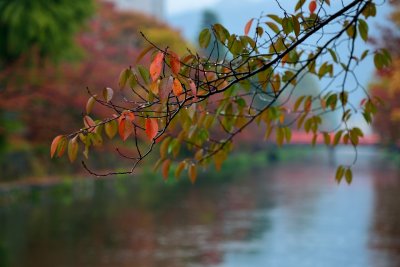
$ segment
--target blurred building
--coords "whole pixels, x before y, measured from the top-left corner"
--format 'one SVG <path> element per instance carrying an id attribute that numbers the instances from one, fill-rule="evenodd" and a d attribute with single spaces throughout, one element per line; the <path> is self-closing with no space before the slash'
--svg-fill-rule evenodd
<path id="1" fill-rule="evenodd" d="M 165 0 L 107 0 L 115 3 L 117 8 L 121 10 L 130 10 L 140 12 L 154 17 L 161 21 L 164 20 L 165 16 Z"/>

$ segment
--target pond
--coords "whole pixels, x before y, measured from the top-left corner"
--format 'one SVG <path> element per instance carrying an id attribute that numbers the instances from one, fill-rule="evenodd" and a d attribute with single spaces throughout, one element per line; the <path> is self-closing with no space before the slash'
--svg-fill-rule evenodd
<path id="1" fill-rule="evenodd" d="M 347 266 L 400 266 L 400 172 L 384 160 L 380 154 L 370 149 L 361 149 L 352 185 L 336 184 L 333 180 L 335 168 L 329 165 L 323 157 L 316 157 L 260 167 L 239 178 L 222 183 L 199 183 L 194 185 L 174 186 L 162 183 L 158 186 L 139 186 L 130 179 L 118 179 L 95 181 L 68 182 L 47 189 L 31 187 L 3 194 L 0 204 L 0 266 L 13 267 L 32 267 L 149 266 L 177 266 L 243 267 L 250 266 Z M 346 151 L 337 151 L 337 158 L 342 159 L 348 156 Z"/>

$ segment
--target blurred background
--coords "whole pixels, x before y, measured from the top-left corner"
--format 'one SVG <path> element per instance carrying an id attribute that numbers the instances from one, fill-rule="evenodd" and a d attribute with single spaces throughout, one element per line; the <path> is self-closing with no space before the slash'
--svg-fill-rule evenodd
<path id="1" fill-rule="evenodd" d="M 173 0 L 82 0 L 78 1 L 58 0 L 11 1 L 0 0 L 0 266 L 295 266 L 400 266 L 400 96 L 400 6 L 398 1 L 384 2 L 378 7 L 378 15 L 370 24 L 370 39 L 367 44 L 359 44 L 360 50 L 384 47 L 392 51 L 393 67 L 376 73 L 371 59 L 359 67 L 358 77 L 363 86 L 384 100 L 385 104 L 379 111 L 372 126 L 361 125 L 366 134 L 359 147 L 352 185 L 336 184 L 334 177 L 337 164 L 352 161 L 355 155 L 353 149 L 339 146 L 335 151 L 318 144 L 313 150 L 308 145 L 311 138 L 298 131 L 293 137 L 293 143 L 278 150 L 274 145 L 261 141 L 262 133 L 246 133 L 238 137 L 239 147 L 218 173 L 213 167 L 202 172 L 194 186 L 187 179 L 163 181 L 160 175 L 151 170 L 157 156 L 147 159 L 134 176 L 122 176 L 100 179 L 88 176 L 78 161 L 71 165 L 66 158 L 51 160 L 48 152 L 53 136 L 80 128 L 86 102 L 88 98 L 86 86 L 94 91 L 107 87 L 117 88 L 119 71 L 134 63 L 148 43 L 141 37 L 140 30 L 155 43 L 183 54 L 188 49 L 197 49 L 197 36 L 201 29 L 215 23 L 222 23 L 232 32 L 243 33 L 243 27 L 250 18 L 260 16 L 262 11 L 269 13 L 278 12 L 279 8 L 264 0 L 211 0 L 195 1 Z M 114 152 L 115 143 L 105 142 L 105 146 L 90 155 L 90 164 L 95 169 L 123 168 L 127 166 Z M 305 81 L 307 86 L 318 91 L 321 84 L 310 78 Z M 352 103 L 358 103 L 363 98 L 362 94 L 353 96 Z M 150 59 L 145 56 L 139 64 L 148 65 Z M 356 116 L 353 123 L 362 123 L 362 116 Z M 336 122 L 338 115 L 332 114 L 328 121 Z M 96 115 L 103 116 L 104 110 L 98 109 Z"/>

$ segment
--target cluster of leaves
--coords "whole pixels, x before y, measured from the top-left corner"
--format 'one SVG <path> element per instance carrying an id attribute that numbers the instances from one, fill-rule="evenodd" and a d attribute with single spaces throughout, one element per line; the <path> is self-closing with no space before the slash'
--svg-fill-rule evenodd
<path id="1" fill-rule="evenodd" d="M 394 30 L 386 27 L 382 32 L 384 33 L 383 42 L 378 42 L 377 40 L 373 40 L 377 47 L 384 47 L 389 50 L 394 60 L 390 66 L 378 70 L 376 74 L 378 78 L 371 85 L 371 90 L 374 95 L 378 95 L 383 100 L 384 104 L 377 112 L 373 125 L 375 129 L 378 132 L 383 143 L 394 149 L 398 149 L 400 145 L 400 100 L 400 54 L 398 48 L 400 44 L 400 37 L 398 33 L 398 30 L 400 26 L 400 6 L 398 2 L 392 2 L 393 12 L 391 17 L 394 24 Z M 389 53 L 383 48 L 381 55 L 374 58 L 375 64 L 380 65 L 386 61 L 382 59 L 382 55 Z"/>
<path id="2" fill-rule="evenodd" d="M 61 156 L 67 148 L 67 143 L 83 142 L 85 156 L 90 147 L 98 145 L 102 139 L 102 128 L 111 139 L 118 131 L 122 141 L 132 140 L 136 148 L 132 156 L 116 151 L 123 157 L 132 161 L 132 169 L 123 172 L 95 173 L 84 164 L 85 168 L 94 175 L 107 175 L 121 173 L 132 173 L 137 165 L 160 143 L 160 158 L 155 167 L 161 166 L 164 179 L 168 178 L 172 161 L 177 161 L 175 175 L 178 179 L 183 170 L 187 170 L 190 181 L 195 182 L 198 167 L 206 167 L 213 161 L 218 170 L 233 148 L 233 138 L 252 124 L 264 125 L 266 139 L 274 136 L 278 145 L 291 141 L 292 128 L 302 129 L 311 134 L 313 143 L 322 135 L 327 146 L 335 146 L 342 142 L 356 147 L 364 133 L 357 127 L 350 127 L 348 121 L 355 112 L 362 111 L 367 122 L 371 122 L 372 115 L 376 112 L 377 99 L 367 95 L 358 108 L 347 100 L 356 89 L 363 90 L 354 74 L 354 68 L 366 57 L 373 54 L 377 68 L 386 67 L 390 62 L 390 57 L 385 50 L 359 52 L 355 50 L 355 42 L 359 38 L 365 42 L 368 38 L 368 18 L 376 15 L 376 6 L 372 0 L 354 0 L 335 9 L 328 0 L 313 1 L 299 0 L 295 6 L 293 14 L 284 9 L 283 15 L 271 14 L 249 20 L 245 26 L 243 35 L 231 34 L 222 24 L 215 24 L 199 33 L 199 47 L 219 51 L 222 45 L 226 52 L 215 56 L 197 54 L 190 51 L 183 55 L 179 55 L 171 49 L 158 46 L 144 36 L 151 46 L 142 53 L 152 54 L 152 61 L 149 67 L 126 68 L 120 73 L 119 86 L 123 101 L 113 100 L 114 91 L 105 88 L 101 97 L 92 94 L 87 106 L 96 103 L 111 110 L 112 115 L 102 120 L 93 120 L 88 114 L 84 116 L 84 127 L 74 133 L 57 136 L 52 143 L 51 155 Z M 317 95 L 301 95 L 294 100 L 293 94 L 301 89 L 299 83 L 307 75 L 312 75 L 329 84 Z M 332 111 L 340 111 L 342 115 L 338 125 L 328 130 L 319 128 L 323 121 L 323 115 Z M 344 174 L 348 184 L 352 180 L 351 165 L 338 167 L 336 178 L 339 183 Z M 76 156 L 75 145 L 71 145 L 72 161 Z M 148 139 L 146 150 L 140 145 L 142 139 Z M 350 83 L 355 83 L 355 89 L 348 89 Z M 126 86 L 132 89 L 129 93 L 123 90 Z M 339 91 L 330 91 L 337 86 Z"/>

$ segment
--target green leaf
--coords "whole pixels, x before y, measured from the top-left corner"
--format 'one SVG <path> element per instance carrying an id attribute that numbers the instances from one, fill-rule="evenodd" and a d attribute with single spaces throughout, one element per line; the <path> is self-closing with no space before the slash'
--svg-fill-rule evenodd
<path id="1" fill-rule="evenodd" d="M 338 63 L 337 55 L 336 55 L 335 51 L 331 50 L 333 49 L 328 48 L 328 50 L 331 56 L 335 63 Z"/>
<path id="2" fill-rule="evenodd" d="M 206 28 L 201 31 L 199 35 L 199 44 L 201 48 L 207 48 L 210 42 L 211 38 L 211 34 L 210 29 Z"/>
<path id="3" fill-rule="evenodd" d="M 336 183 L 340 183 L 341 179 L 342 180 L 345 170 L 343 166 L 339 166 L 336 171 L 335 180 L 338 182 Z"/>
<path id="4" fill-rule="evenodd" d="M 353 177 L 352 172 L 350 168 L 347 168 L 344 175 L 345 175 L 346 182 L 349 184 L 351 184 L 352 180 Z"/>
<path id="5" fill-rule="evenodd" d="M 361 38 L 365 41 L 367 41 L 368 37 L 368 25 L 365 20 L 361 19 L 358 19 L 358 28 Z"/>
<path id="6" fill-rule="evenodd" d="M 271 22 L 266 22 L 267 26 L 270 28 L 277 34 L 280 32 L 279 28 L 275 23 Z"/>
<path id="7" fill-rule="evenodd" d="M 341 138 L 343 131 L 344 130 L 338 130 L 340 131 L 336 132 L 335 137 L 334 135 L 333 146 L 339 145 L 338 144 Z"/>
<path id="8" fill-rule="evenodd" d="M 307 0 L 299 0 L 296 5 L 295 7 L 295 11 L 297 11 L 302 8 L 302 7 L 306 1 Z"/>
<path id="9" fill-rule="evenodd" d="M 137 67 L 141 77 L 143 80 L 145 84 L 149 84 L 150 74 L 148 69 L 140 65 L 137 66 L 139 67 Z"/>
<path id="10" fill-rule="evenodd" d="M 105 124 L 105 132 L 109 139 L 111 139 L 115 136 L 118 131 L 118 124 L 116 120 L 111 120 Z"/>
<path id="11" fill-rule="evenodd" d="M 122 89 L 125 87 L 127 82 L 131 75 L 133 75 L 132 70 L 129 68 L 124 69 L 120 74 L 119 79 L 119 88 Z"/>

